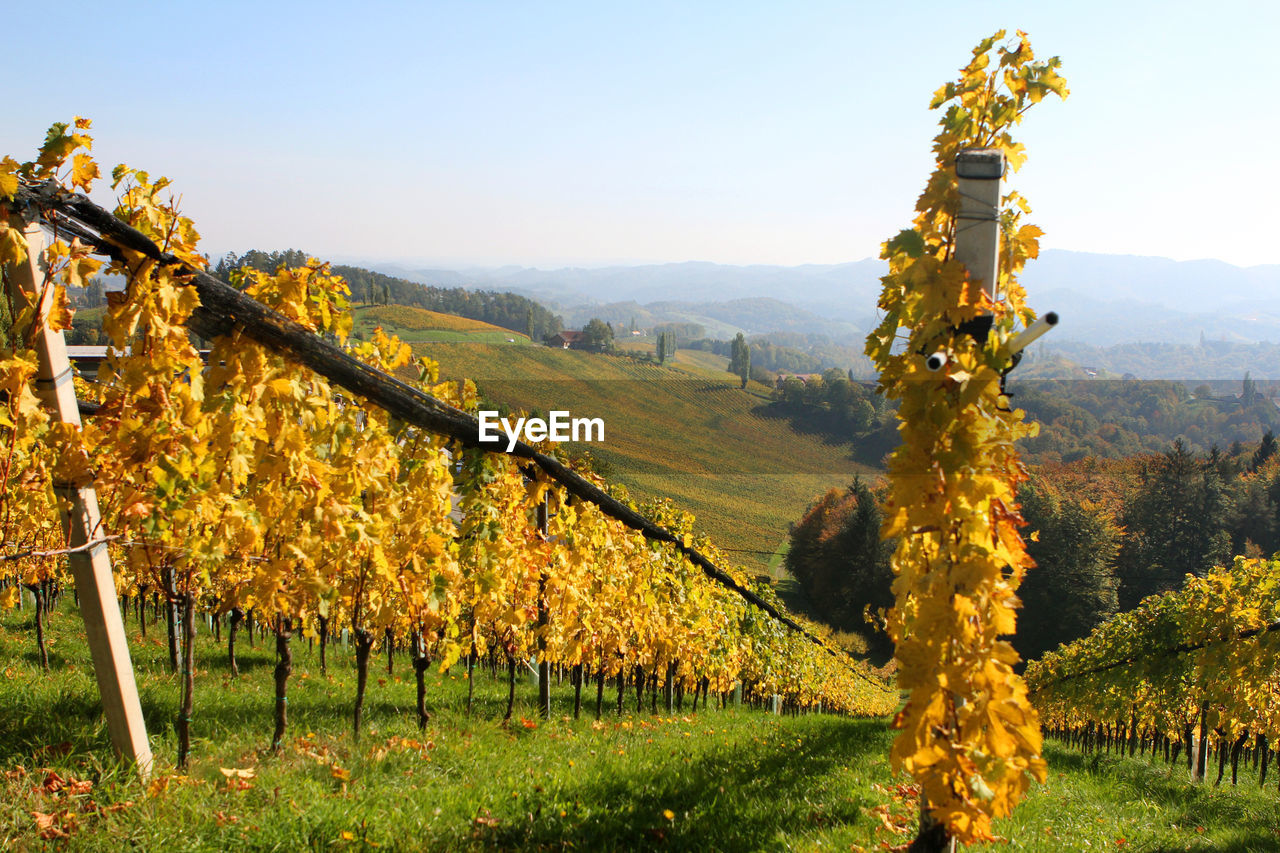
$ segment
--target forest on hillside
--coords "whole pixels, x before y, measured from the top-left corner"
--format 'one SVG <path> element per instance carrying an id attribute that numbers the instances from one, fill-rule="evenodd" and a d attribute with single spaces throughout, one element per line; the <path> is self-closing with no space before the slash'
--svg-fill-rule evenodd
<path id="1" fill-rule="evenodd" d="M 1189 391 L 1184 383 L 1162 380 L 1025 380 L 1008 382 L 1010 405 L 1025 410 L 1028 419 L 1040 423 L 1039 435 L 1019 443 L 1024 459 L 1033 464 L 1069 462 L 1090 457 L 1113 459 L 1165 451 L 1177 439 L 1192 452 L 1206 453 L 1216 449 L 1236 451 L 1236 445 L 1259 442 L 1268 431 L 1280 432 L 1280 407 L 1248 376 L 1235 385 L 1235 392 L 1201 383 Z M 817 376 L 784 379 L 773 392 L 772 412 L 790 419 L 797 430 L 823 433 L 834 441 L 849 442 L 856 456 L 875 465 L 896 443 L 896 419 L 892 402 L 886 402 L 869 382 L 853 380 L 839 370 L 828 370 Z"/>
<path id="2" fill-rule="evenodd" d="M 431 286 L 353 266 L 335 265 L 331 269 L 347 281 L 354 301 L 375 304 L 401 304 L 478 320 L 528 335 L 532 340 L 540 340 L 563 329 L 562 319 L 535 301 L 515 293 Z M 250 250 L 241 255 L 229 253 L 221 258 L 211 271 L 218 277 L 228 281 L 234 271 L 244 266 L 271 272 L 282 266 L 293 268 L 306 263 L 309 256 L 306 252 L 292 249 L 268 252 Z"/>
<path id="3" fill-rule="evenodd" d="M 1131 609 L 1145 596 L 1179 587 L 1186 573 L 1201 575 L 1239 555 L 1262 556 L 1280 552 L 1280 457 L 1275 436 L 1269 432 L 1256 444 L 1197 454 L 1177 440 L 1163 452 L 1120 459 L 1085 458 L 1071 463 L 1049 463 L 1035 467 L 1019 493 L 1029 552 L 1037 566 L 1029 571 L 1018 594 L 1023 603 L 1014 643 L 1025 661 L 1089 633 L 1096 624 L 1120 611 Z M 840 628 L 865 631 L 877 624 L 876 610 L 892 605 L 890 556 L 897 543 L 879 541 L 884 489 L 857 479 L 851 486 L 822 494 L 792 526 L 786 563 L 823 619 Z"/>

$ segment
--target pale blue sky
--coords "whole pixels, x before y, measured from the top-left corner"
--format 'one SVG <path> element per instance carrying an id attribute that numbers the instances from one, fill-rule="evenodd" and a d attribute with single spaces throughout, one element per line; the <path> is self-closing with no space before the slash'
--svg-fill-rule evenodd
<path id="1" fill-rule="evenodd" d="M 733 263 L 832 263 L 876 255 L 880 242 L 906 225 L 931 165 L 929 147 L 938 115 L 926 109 L 933 90 L 954 75 L 978 40 L 1000 27 L 1029 31 L 1038 56 L 1061 55 L 1072 96 L 1033 109 L 1020 132 L 1032 158 L 1013 183 L 1030 199 L 1047 247 L 1192 259 L 1211 257 L 1242 265 L 1279 262 L 1276 65 L 1280 57 L 1280 10 L 1265 2 L 1017 3 L 527 3 L 270 3 L 111 3 L 11 4 L 5 14 L 4 71 L 23 96 L 6 98 L 0 151 L 27 160 L 52 121 L 91 117 L 104 167 L 123 161 L 173 178 L 210 251 L 298 247 L 328 257 L 539 266 L 693 260 Z"/>

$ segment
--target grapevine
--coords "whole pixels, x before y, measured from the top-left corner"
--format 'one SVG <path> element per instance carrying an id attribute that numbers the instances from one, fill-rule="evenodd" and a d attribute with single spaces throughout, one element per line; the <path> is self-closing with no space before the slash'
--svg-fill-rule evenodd
<path id="1" fill-rule="evenodd" d="M 995 148 L 1017 170 L 1026 156 L 1010 132 L 1030 106 L 1050 94 L 1067 95 L 1056 58 L 1037 62 L 1025 33 L 1006 43 L 1002 30 L 979 44 L 959 78 L 936 91 L 931 108 L 946 108 L 933 147 L 937 165 L 917 203 L 914 225 L 884 244 L 882 257 L 890 262 L 879 303 L 884 319 L 867 340 L 867 353 L 880 369 L 880 388 L 887 397 L 898 400 L 902 444 L 888 462 L 891 488 L 882 535 L 900 541 L 893 559 L 895 604 L 887 626 L 897 646 L 899 686 L 911 695 L 894 723 L 900 731 L 892 750 L 893 763 L 918 779 L 927 811 L 920 835 L 937 827 L 963 843 L 991 839 L 991 818 L 1009 814 L 1033 779 L 1045 780 L 1039 722 L 1013 669 L 1018 654 L 1003 637 L 1014 632 L 1017 587 L 1029 564 L 1019 529 L 1016 485 L 1026 477 L 1013 442 L 1035 432 L 1003 394 L 1001 377 L 1011 365 L 1010 339 L 1016 323 L 1035 319 L 1015 278 L 1025 261 L 1037 255 L 1040 230 L 1019 220 L 1030 209 L 1016 192 L 1004 196 L 998 302 L 993 300 L 955 257 L 959 199 L 954 159 L 965 148 Z M 986 336 L 962 332 L 985 314 L 992 318 Z M 948 355 L 943 370 L 928 370 L 925 356 L 942 351 Z"/>
<path id="2" fill-rule="evenodd" d="M 1280 646 L 1280 560 L 1237 557 L 1232 565 L 1215 569 L 1203 577 L 1188 575 L 1181 588 L 1144 599 L 1135 609 L 1118 615 L 1096 627 L 1090 635 L 1053 651 L 1027 667 L 1027 680 L 1033 700 L 1051 731 L 1065 737 L 1081 735 L 1085 730 L 1112 733 L 1124 744 L 1150 740 L 1185 747 L 1190 761 L 1192 731 L 1201 724 L 1200 736 L 1236 746 L 1251 734 L 1266 741 L 1280 735 L 1280 690 L 1273 661 Z"/>
<path id="3" fill-rule="evenodd" d="M 127 288 L 112 300 L 106 327 L 114 350 L 91 393 L 98 412 L 81 431 L 52 427 L 30 392 L 36 360 L 19 335 L 1 362 L 10 395 L 0 434 L 10 449 L 3 499 L 6 547 L 56 544 L 51 482 L 56 478 L 97 484 L 120 594 L 140 601 L 158 589 L 169 617 L 172 665 L 182 672 L 178 764 L 185 765 L 198 719 L 194 694 L 193 625 L 202 612 L 228 621 L 230 657 L 238 624 L 270 628 L 278 653 L 273 748 L 286 738 L 292 639 L 300 634 L 324 643 L 330 629 L 347 629 L 355 637 L 359 675 L 353 713 L 354 734 L 360 735 L 364 685 L 372 649 L 409 644 L 419 680 L 419 720 L 426 721 L 423 675 L 430 661 L 442 671 L 497 651 L 511 669 L 534 653 L 551 665 L 579 668 L 579 689 L 585 673 L 662 686 L 666 697 L 723 692 L 745 679 L 749 699 L 777 695 L 789 706 L 878 715 L 892 710 L 897 694 L 854 662 L 833 655 L 812 627 L 776 621 L 779 606 L 767 590 L 754 590 L 743 572 L 719 569 L 724 557 L 692 534 L 693 518 L 662 504 L 643 509 L 675 540 L 656 541 L 550 479 L 519 457 L 468 450 L 401 420 L 228 324 L 201 355 L 187 330 L 198 313 L 199 237 L 168 180 L 122 166 L 112 172 L 121 199 L 113 217 L 142 235 L 105 242 L 54 211 L 42 215 L 75 237 L 49 246 L 49 266 L 63 283 L 81 283 L 96 267 L 89 250 L 105 252 Z M 368 343 L 349 344 L 348 287 L 314 258 L 301 268 L 236 274 L 241 290 L 288 321 L 343 348 L 346 355 L 375 372 L 394 372 L 440 406 L 475 407 L 474 387 L 440 385 L 431 361 L 412 363 L 409 347 L 379 330 Z M 88 190 L 98 171 L 88 153 L 87 121 L 58 127 L 46 145 L 62 155 L 41 166 L 4 161 L 0 189 L 6 206 L 5 261 L 13 264 L 25 249 L 21 232 L 6 224 L 22 210 L 16 199 L 33 186 L 56 197 L 46 180 L 66 177 L 73 189 Z M 32 558 L 1 569 L 12 577 L 64 585 L 56 558 Z M 620 492 L 614 501 L 644 519 Z M 69 312 L 60 308 L 50 322 L 69 323 Z M 56 171 L 70 158 L 70 175 Z"/>

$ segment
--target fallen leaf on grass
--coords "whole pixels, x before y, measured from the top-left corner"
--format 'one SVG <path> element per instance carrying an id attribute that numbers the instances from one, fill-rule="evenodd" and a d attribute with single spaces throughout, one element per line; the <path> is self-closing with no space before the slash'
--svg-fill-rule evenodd
<path id="1" fill-rule="evenodd" d="M 44 840 L 51 840 L 67 838 L 77 829 L 77 820 L 75 814 L 68 810 L 64 810 L 55 814 L 51 814 L 36 811 L 30 812 L 40 832 L 40 838 Z"/>
<path id="2" fill-rule="evenodd" d="M 222 772 L 226 775 L 225 786 L 227 791 L 242 791 L 251 789 L 255 786 L 248 779 L 253 778 L 254 774 L 253 770 L 240 770 L 225 768 L 220 768 Z"/>
<path id="3" fill-rule="evenodd" d="M 920 792 L 920 788 L 918 784 L 910 783 L 905 783 L 895 786 L 894 791 L 898 799 L 914 801 L 918 799 Z"/>
<path id="4" fill-rule="evenodd" d="M 44 778 L 41 787 L 46 793 L 57 793 L 64 787 L 64 781 L 60 775 L 55 771 L 46 769 L 44 772 Z"/>
<path id="5" fill-rule="evenodd" d="M 41 830 L 41 838 L 47 839 L 66 836 L 62 831 L 54 826 L 58 818 L 53 814 L 32 811 L 31 814 L 36 823 L 37 829 Z"/>
<path id="6" fill-rule="evenodd" d="M 903 835 L 909 833 L 911 829 L 910 824 L 905 820 L 904 816 L 891 814 L 890 805 L 882 804 L 869 810 L 871 815 L 878 817 L 884 828 L 894 834 Z"/>

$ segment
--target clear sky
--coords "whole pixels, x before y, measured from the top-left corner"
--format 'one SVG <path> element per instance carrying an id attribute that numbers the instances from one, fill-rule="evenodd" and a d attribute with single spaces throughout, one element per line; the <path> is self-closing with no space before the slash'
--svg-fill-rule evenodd
<path id="1" fill-rule="evenodd" d="M 296 247 L 330 258 L 401 259 L 427 263 L 559 265 L 701 260 L 740 264 L 834 263 L 874 256 L 882 240 L 904 227 L 932 164 L 929 148 L 938 114 L 926 109 L 933 90 L 956 74 L 975 43 L 998 28 L 1027 30 L 1038 56 L 1060 55 L 1072 94 L 1065 102 L 1047 101 L 1028 114 L 1020 135 L 1031 157 L 1013 184 L 1029 198 L 1046 247 L 1252 264 L 1280 262 L 1280 114 L 1276 83 L 1280 44 L 1280 6 L 1272 2 L 961 2 L 331 3 L 9 3 L 0 62 L 11 84 L 0 126 L 0 153 L 30 159 L 50 122 L 90 116 L 104 172 L 119 161 L 173 178 L 211 253 Z"/>

